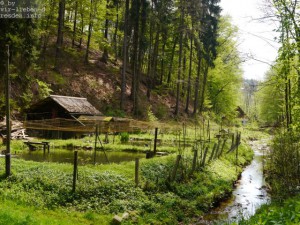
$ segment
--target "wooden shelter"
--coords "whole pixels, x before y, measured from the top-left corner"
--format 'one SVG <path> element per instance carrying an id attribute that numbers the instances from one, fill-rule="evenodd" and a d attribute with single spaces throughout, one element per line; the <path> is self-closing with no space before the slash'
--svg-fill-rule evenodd
<path id="1" fill-rule="evenodd" d="M 55 95 L 51 95 L 46 98 L 40 101 L 33 105 L 27 110 L 26 119 L 24 123 L 25 126 L 30 133 L 36 136 L 40 136 L 50 138 L 66 138 L 75 137 L 82 134 L 87 132 L 91 132 L 91 128 L 87 129 L 83 123 L 78 120 L 79 117 L 83 115 L 88 116 L 99 116 L 104 115 L 95 108 L 92 104 L 88 102 L 86 98 L 79 97 L 65 96 Z"/>
<path id="2" fill-rule="evenodd" d="M 58 118 L 73 119 L 77 118 L 82 115 L 87 115 L 91 116 L 98 115 L 104 115 L 95 108 L 92 104 L 88 102 L 86 98 L 79 97 L 63 96 L 55 95 L 51 95 L 31 106 L 27 111 L 27 120 L 32 120 L 53 119 Z"/>

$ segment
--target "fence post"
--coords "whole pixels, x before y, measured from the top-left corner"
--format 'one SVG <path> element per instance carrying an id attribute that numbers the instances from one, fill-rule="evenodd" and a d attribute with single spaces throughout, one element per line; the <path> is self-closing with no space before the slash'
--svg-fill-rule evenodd
<path id="1" fill-rule="evenodd" d="M 217 148 L 217 144 L 215 143 L 213 147 L 213 149 L 211 155 L 209 159 L 209 162 L 213 159 L 215 152 Z"/>
<path id="2" fill-rule="evenodd" d="M 10 176 L 11 174 L 11 153 L 7 153 L 5 154 L 6 168 L 6 176 Z"/>
<path id="3" fill-rule="evenodd" d="M 235 140 L 235 136 L 233 132 L 232 135 L 232 141 L 230 149 L 233 149 Z"/>
<path id="4" fill-rule="evenodd" d="M 224 149 L 227 139 L 224 139 L 221 149 L 221 150 L 218 156 L 219 158 L 222 154 Z"/>
<path id="5" fill-rule="evenodd" d="M 96 125 L 95 135 L 95 139 L 94 152 L 94 166 L 96 163 L 96 157 L 97 145 L 98 131 L 98 125 Z"/>
<path id="6" fill-rule="evenodd" d="M 205 165 L 205 163 L 208 150 L 208 146 L 207 145 L 204 151 L 204 154 L 201 165 L 203 168 Z"/>
<path id="7" fill-rule="evenodd" d="M 192 174 L 194 172 L 196 168 L 196 164 L 197 160 L 198 150 L 194 150 L 194 154 L 192 168 Z"/>
<path id="8" fill-rule="evenodd" d="M 73 186 L 72 191 L 75 192 L 76 188 L 76 183 L 78 171 L 78 151 L 74 151 L 74 161 L 73 176 Z"/>
<path id="9" fill-rule="evenodd" d="M 174 168 L 173 169 L 171 180 L 172 181 L 174 181 L 176 177 L 178 166 L 179 168 L 179 164 L 181 157 L 181 155 L 177 155 L 177 156 Z"/>
<path id="10" fill-rule="evenodd" d="M 218 138 L 218 142 L 215 153 L 213 158 L 215 159 L 218 158 L 219 151 L 220 147 L 221 140 L 219 139 Z"/>
<path id="11" fill-rule="evenodd" d="M 136 158 L 135 161 L 135 182 L 137 188 L 139 184 L 139 158 Z"/>
<path id="12" fill-rule="evenodd" d="M 154 146 L 154 156 L 156 153 L 157 142 L 158 128 L 155 128 L 155 133 Z"/>

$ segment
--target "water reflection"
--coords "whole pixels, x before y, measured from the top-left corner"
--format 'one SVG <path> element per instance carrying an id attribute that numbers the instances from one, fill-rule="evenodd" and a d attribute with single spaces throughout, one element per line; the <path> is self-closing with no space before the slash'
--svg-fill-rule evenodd
<path id="1" fill-rule="evenodd" d="M 74 156 L 74 152 L 71 150 L 58 149 L 50 150 L 50 153 L 46 152 L 44 154 L 43 150 L 31 151 L 25 151 L 19 154 L 18 153 L 18 157 L 26 160 L 41 162 L 50 162 L 69 163 L 73 163 Z M 107 157 L 110 163 L 118 163 L 126 161 L 132 161 L 136 158 L 145 158 L 145 153 L 125 152 L 116 152 L 108 151 L 104 152 L 100 150 L 96 152 L 96 164 L 103 164 L 108 163 Z M 94 164 L 94 151 L 78 150 L 78 163 L 81 165 L 90 164 Z M 106 152 L 106 157 L 105 155 Z"/>

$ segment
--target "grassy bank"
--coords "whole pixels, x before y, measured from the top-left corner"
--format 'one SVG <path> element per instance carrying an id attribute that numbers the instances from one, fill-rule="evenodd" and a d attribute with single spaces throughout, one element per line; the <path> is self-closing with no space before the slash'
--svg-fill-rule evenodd
<path id="1" fill-rule="evenodd" d="M 159 157 L 148 160 L 144 159 L 140 161 L 140 181 L 139 186 L 135 188 L 134 175 L 134 162 L 118 164 L 81 166 L 79 168 L 77 187 L 75 193 L 72 192 L 72 165 L 66 164 L 31 162 L 13 158 L 12 163 L 12 175 L 8 178 L 1 177 L 0 188 L 0 199 L 7 205 L 2 218 L 13 221 L 9 224 L 53 224 L 46 221 L 54 219 L 73 217 L 79 217 L 72 224 L 103 224 L 111 222 L 113 215 L 129 212 L 130 216 L 124 223 L 153 224 L 175 224 L 179 221 L 187 222 L 196 215 L 200 216 L 222 198 L 228 195 L 232 190 L 232 185 L 245 164 L 252 159 L 252 152 L 244 145 L 240 145 L 238 161 L 236 161 L 235 152 L 224 154 L 219 158 L 211 161 L 204 167 L 198 167 L 192 175 L 191 170 L 193 155 L 191 150 L 182 151 L 182 159 L 174 180 L 170 179 L 176 159 L 176 154 L 163 157 Z M 4 159 L 0 158 L 0 172 L 4 175 Z M 50 216 L 44 217 L 43 209 L 47 211 Z M 12 207 L 20 210 L 11 211 Z M 62 219 L 60 224 L 65 224 Z M 0 223 L 7 224 L 5 221 Z"/>

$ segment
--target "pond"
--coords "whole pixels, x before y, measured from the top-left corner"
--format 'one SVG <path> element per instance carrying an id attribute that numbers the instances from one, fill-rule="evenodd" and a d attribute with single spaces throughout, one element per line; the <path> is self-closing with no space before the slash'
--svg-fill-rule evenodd
<path id="1" fill-rule="evenodd" d="M 29 151 L 23 151 L 22 153 L 18 153 L 17 157 L 26 160 L 41 162 L 48 162 L 69 163 L 73 163 L 74 157 L 74 153 L 72 150 L 58 149 L 51 149 L 49 154 L 47 151 L 44 154 L 43 150 Z M 129 152 L 122 151 L 124 152 L 118 152 L 108 151 L 98 150 L 96 153 L 96 164 L 117 163 L 128 161 L 132 161 L 136 158 L 145 158 L 147 154 L 143 153 Z M 81 165 L 90 164 L 94 164 L 94 151 L 82 150 L 78 150 L 78 164 Z"/>
<path id="2" fill-rule="evenodd" d="M 233 222 L 239 222 L 242 218 L 247 219 L 251 216 L 255 214 L 256 210 L 262 205 L 267 203 L 270 201 L 270 197 L 267 192 L 266 185 L 263 173 L 263 156 L 267 151 L 268 146 L 265 144 L 268 140 L 263 140 L 261 141 L 252 141 L 250 144 L 255 154 L 253 160 L 250 165 L 246 167 L 236 185 L 237 185 L 235 189 L 232 194 L 232 197 L 227 200 L 220 203 L 220 206 L 214 209 L 203 217 L 199 219 L 197 224 L 201 225 L 218 224 L 225 224 Z"/>

